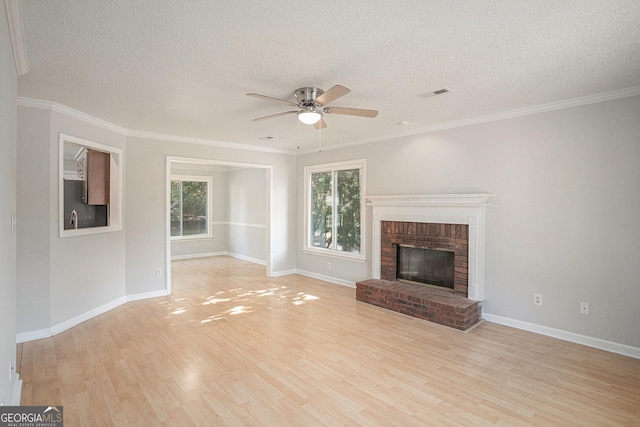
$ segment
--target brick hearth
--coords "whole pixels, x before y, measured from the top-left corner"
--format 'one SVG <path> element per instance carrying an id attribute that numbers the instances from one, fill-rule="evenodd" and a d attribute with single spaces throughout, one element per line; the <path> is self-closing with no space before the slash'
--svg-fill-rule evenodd
<path id="1" fill-rule="evenodd" d="M 447 291 L 431 287 L 400 282 L 377 279 L 370 279 L 356 283 L 356 296 L 357 300 L 418 318 L 430 321 L 464 331 L 470 328 L 481 320 L 481 303 Z"/>

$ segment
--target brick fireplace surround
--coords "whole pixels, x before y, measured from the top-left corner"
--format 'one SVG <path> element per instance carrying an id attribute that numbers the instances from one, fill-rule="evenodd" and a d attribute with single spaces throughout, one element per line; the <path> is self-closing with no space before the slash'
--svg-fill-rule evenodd
<path id="1" fill-rule="evenodd" d="M 373 206 L 373 278 L 356 283 L 356 300 L 461 330 L 469 329 L 481 320 L 481 302 L 484 298 L 484 211 L 492 194 L 444 194 L 419 196 L 381 196 L 369 197 L 369 206 Z M 430 249 L 454 251 L 454 292 L 447 289 L 396 281 L 397 245 L 405 245 Z"/>

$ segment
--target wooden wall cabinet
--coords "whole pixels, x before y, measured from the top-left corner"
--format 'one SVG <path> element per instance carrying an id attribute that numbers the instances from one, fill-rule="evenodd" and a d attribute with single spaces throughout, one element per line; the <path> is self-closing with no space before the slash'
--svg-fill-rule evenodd
<path id="1" fill-rule="evenodd" d="M 110 153 L 87 149 L 83 156 L 78 160 L 82 163 L 78 169 L 82 168 L 83 175 L 83 192 L 82 201 L 90 205 L 110 205 Z"/>

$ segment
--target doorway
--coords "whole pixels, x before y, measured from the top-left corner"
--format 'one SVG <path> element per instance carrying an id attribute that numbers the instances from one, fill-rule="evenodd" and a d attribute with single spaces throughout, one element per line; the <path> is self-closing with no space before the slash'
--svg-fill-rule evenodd
<path id="1" fill-rule="evenodd" d="M 264 265 L 266 277 L 273 277 L 271 253 L 271 226 L 272 166 L 268 165 L 214 160 L 167 156 L 166 165 L 166 248 L 167 292 L 171 293 L 171 260 L 221 255 L 227 255 Z M 193 208 L 193 199 L 199 199 L 187 193 L 179 193 L 189 188 L 207 188 L 208 202 L 203 194 L 200 198 L 200 207 Z M 181 235 L 175 230 L 184 230 L 183 221 L 201 224 L 205 221 L 207 226 L 199 225 L 198 235 Z M 182 197 L 187 197 L 187 202 L 176 202 Z M 201 207 L 206 202 L 206 209 Z"/>

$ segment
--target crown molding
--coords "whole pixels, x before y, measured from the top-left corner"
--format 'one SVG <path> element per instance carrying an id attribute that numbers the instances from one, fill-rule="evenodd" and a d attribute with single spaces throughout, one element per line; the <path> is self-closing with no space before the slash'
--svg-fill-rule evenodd
<path id="1" fill-rule="evenodd" d="M 428 126 L 408 132 L 384 135 L 349 143 L 323 146 L 321 151 L 325 151 L 345 148 L 404 137 L 425 134 L 439 131 L 525 116 L 614 100 L 640 95 L 640 85 L 628 88 L 530 107 L 512 110 L 505 112 L 493 114 Z M 279 149 L 214 140 L 140 131 L 132 131 L 57 103 L 53 102 L 23 97 L 18 97 L 18 105 L 55 111 L 104 128 L 126 136 L 149 139 L 205 145 L 226 148 L 296 156 L 318 152 L 317 148 L 301 151 Z"/>
<path id="2" fill-rule="evenodd" d="M 480 116 L 428 126 L 401 133 L 385 135 L 350 143 L 330 145 L 322 147 L 322 151 L 339 149 L 404 137 L 418 135 L 490 122 L 531 115 L 576 107 L 625 98 L 640 95 L 640 86 L 632 87 L 566 100 L 517 109 L 504 112 Z M 298 154 L 309 154 L 318 152 L 317 148 L 298 152 Z"/>
<path id="3" fill-rule="evenodd" d="M 295 151 L 256 146 L 247 144 L 234 143 L 222 141 L 172 135 L 157 133 L 137 131 L 129 131 L 128 136 L 149 139 L 186 143 L 205 145 L 226 148 L 271 153 L 277 154 L 296 155 Z"/>
<path id="4" fill-rule="evenodd" d="M 63 105 L 54 102 L 24 97 L 17 97 L 17 104 L 21 106 L 48 110 L 57 112 L 128 137 L 133 137 L 158 140 L 205 145 L 234 149 L 289 155 L 295 155 L 296 151 L 253 146 L 252 145 L 205 139 L 139 131 L 133 131 L 84 113 Z"/>
<path id="5" fill-rule="evenodd" d="M 17 74 L 19 76 L 25 74 L 29 71 L 28 59 L 27 55 L 23 21 L 22 16 L 21 0 L 5 0 L 5 6 L 7 14 L 8 24 L 13 51 Z"/>
<path id="6" fill-rule="evenodd" d="M 128 135 L 129 130 L 114 124 L 79 111 L 63 105 L 54 102 L 42 100 L 23 97 L 17 97 L 17 104 L 20 106 L 43 109 L 54 111 L 85 122 L 114 132 L 123 135 Z"/>

